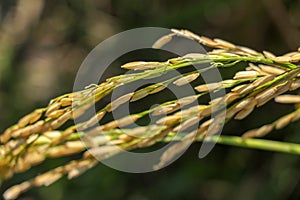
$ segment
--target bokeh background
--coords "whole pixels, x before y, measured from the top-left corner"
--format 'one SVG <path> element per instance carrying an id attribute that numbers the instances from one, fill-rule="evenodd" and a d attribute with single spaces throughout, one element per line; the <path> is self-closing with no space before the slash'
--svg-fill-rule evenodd
<path id="1" fill-rule="evenodd" d="M 35 108 L 45 106 L 51 98 L 72 90 L 75 75 L 82 61 L 95 46 L 105 39 L 121 31 L 144 26 L 153 26 L 169 28 L 189 29 L 197 34 L 221 38 L 262 51 L 267 50 L 280 54 L 297 49 L 300 45 L 300 0 L 247 0 L 243 1 L 233 0 L 167 0 L 163 1 L 137 0 L 85 0 L 0 0 L 0 132 L 17 121 L 21 117 Z M 50 186 L 31 190 L 19 198 L 24 200 L 115 199 L 141 200 L 156 199 L 207 199 L 211 200 L 228 199 L 300 199 L 300 162 L 298 156 L 217 145 L 207 157 L 200 160 L 197 156 L 201 144 L 193 144 L 185 154 L 176 162 L 160 171 L 143 174 L 130 174 L 117 171 L 100 164 L 79 178 L 69 181 L 65 178 Z M 244 131 L 272 121 L 292 109 L 292 107 L 269 103 L 265 108 L 259 109 L 246 120 L 228 123 L 223 134 L 240 134 Z M 23 174 L 18 175 L 4 183 L 1 188 L 1 193 L 7 188 L 38 173 L 67 161 L 67 159 L 62 158 L 51 160 Z M 267 138 L 299 142 L 299 124 L 295 123 L 287 128 L 273 133 Z"/>

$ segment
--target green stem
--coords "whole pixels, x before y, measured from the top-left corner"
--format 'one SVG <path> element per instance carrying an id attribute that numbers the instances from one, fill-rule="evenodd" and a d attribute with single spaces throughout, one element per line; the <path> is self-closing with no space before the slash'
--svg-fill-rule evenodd
<path id="1" fill-rule="evenodd" d="M 215 142 L 219 144 L 229 145 L 234 146 L 247 148 L 264 150 L 268 151 L 272 151 L 276 152 L 293 154 L 300 155 L 300 144 L 286 142 L 282 142 L 269 140 L 260 139 L 248 138 L 247 139 L 236 136 L 209 136 L 205 138 L 206 143 L 207 142 Z M 203 141 L 203 138 L 199 137 L 196 141 Z M 165 138 L 167 139 L 163 139 L 163 141 L 170 141 L 170 138 Z M 180 138 L 176 138 L 176 136 L 174 140 L 180 140 Z"/>

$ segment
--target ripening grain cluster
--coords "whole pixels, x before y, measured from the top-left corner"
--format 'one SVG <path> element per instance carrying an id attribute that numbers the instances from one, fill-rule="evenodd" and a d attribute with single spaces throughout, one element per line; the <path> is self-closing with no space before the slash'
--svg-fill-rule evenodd
<path id="1" fill-rule="evenodd" d="M 184 37 L 195 41 L 209 48 L 208 54 L 193 53 L 180 57 L 176 57 L 163 62 L 154 62 L 136 61 L 124 64 L 122 68 L 135 71 L 135 73 L 121 75 L 109 78 L 104 82 L 97 85 L 92 85 L 80 91 L 63 95 L 51 100 L 47 107 L 37 109 L 22 118 L 14 125 L 6 129 L 0 136 L 0 176 L 2 180 L 8 179 L 16 173 L 23 172 L 45 161 L 49 158 L 68 156 L 76 154 L 83 155 L 80 159 L 72 161 L 10 188 L 4 194 L 4 199 L 15 199 L 23 192 L 33 187 L 50 185 L 65 175 L 70 179 L 80 175 L 100 162 L 94 157 L 104 159 L 119 153 L 121 149 L 128 151 L 153 145 L 158 142 L 168 142 L 172 136 L 179 132 L 183 135 L 175 146 L 171 147 L 162 155 L 159 163 L 152 168 L 159 168 L 170 160 L 179 150 L 185 146 L 184 142 L 192 137 L 193 141 L 201 140 L 212 137 L 222 129 L 222 124 L 232 120 L 240 120 L 245 118 L 257 108 L 274 99 L 278 103 L 295 104 L 295 111 L 279 117 L 275 122 L 248 131 L 238 138 L 255 147 L 254 137 L 262 137 L 276 129 L 281 129 L 300 118 L 300 97 L 297 92 L 300 85 L 299 71 L 300 49 L 277 57 L 269 51 L 260 52 L 219 39 L 213 39 L 195 34 L 185 30 L 174 30 L 171 34 L 160 38 L 153 46 L 157 48 L 166 44 L 174 37 Z M 106 115 L 120 107 L 124 103 L 138 101 L 150 95 L 155 95 L 172 85 L 179 87 L 192 83 L 199 79 L 202 73 L 212 69 L 224 68 L 230 70 L 240 63 L 245 63 L 246 67 L 229 79 L 218 82 L 193 86 L 196 94 L 165 102 L 157 106 L 99 125 L 101 121 Z M 145 86 L 115 99 L 103 107 L 98 109 L 95 115 L 77 125 L 63 126 L 67 123 L 81 116 L 90 108 L 118 87 L 141 80 L 154 78 L 175 70 L 186 68 L 198 64 L 206 64 L 204 68 L 194 69 L 179 76 L 168 78 L 161 82 Z M 145 116 L 150 114 L 158 118 L 154 124 L 128 129 L 127 126 L 136 122 Z M 226 95 L 202 104 L 197 103 L 203 96 L 223 90 L 227 90 Z M 242 144 L 239 139 L 230 141 L 230 137 L 222 136 L 214 141 L 234 145 Z M 295 146 L 295 151 L 300 155 L 299 146 Z M 198 126 L 195 130 L 189 132 L 191 126 Z M 289 149 L 280 150 L 279 145 L 277 151 L 289 152 Z"/>

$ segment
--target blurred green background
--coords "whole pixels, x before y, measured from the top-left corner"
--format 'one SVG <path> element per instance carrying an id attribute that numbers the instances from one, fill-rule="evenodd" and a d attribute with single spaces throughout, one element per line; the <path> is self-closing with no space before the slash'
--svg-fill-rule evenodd
<path id="1" fill-rule="evenodd" d="M 159 1 L 139 0 L 85 0 L 48 0 L 0 0 L 0 132 L 17 121 L 21 117 L 35 108 L 45 106 L 51 98 L 72 90 L 75 75 L 82 61 L 97 44 L 116 33 L 133 28 L 147 26 L 170 28 L 188 29 L 198 34 L 226 39 L 234 43 L 250 47 L 260 51 L 267 50 L 280 54 L 294 50 L 300 46 L 300 0 L 265 0 L 261 1 L 251 0 L 240 1 L 236 0 L 172 0 Z M 31 190 L 19 198 L 24 200 L 111 199 L 145 200 L 152 199 L 246 199 L 300 199 L 300 162 L 297 156 L 217 145 L 207 157 L 200 160 L 197 156 L 201 144 L 193 144 L 181 158 L 169 166 L 159 171 L 143 174 L 130 174 L 117 171 L 100 164 L 79 178 L 69 181 L 65 178 L 50 186 Z M 281 115 L 290 111 L 291 107 L 271 103 L 253 113 L 247 120 L 229 123 L 223 133 L 240 135 L 244 131 L 272 121 Z M 23 174 L 18 175 L 4 183 L 0 192 L 14 184 L 67 161 L 65 158 L 54 159 Z M 295 123 L 290 126 L 267 137 L 274 139 L 299 142 L 299 124 Z"/>

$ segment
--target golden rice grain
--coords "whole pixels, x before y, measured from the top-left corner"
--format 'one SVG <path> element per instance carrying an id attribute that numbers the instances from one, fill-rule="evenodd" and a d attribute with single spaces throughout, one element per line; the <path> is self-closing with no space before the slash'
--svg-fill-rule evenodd
<path id="1" fill-rule="evenodd" d="M 181 107 L 180 106 L 178 103 L 175 103 L 167 105 L 157 107 L 152 113 L 153 116 L 156 116 L 164 114 L 168 114 L 177 110 Z"/>
<path id="2" fill-rule="evenodd" d="M 251 130 L 246 132 L 241 136 L 244 138 L 259 137 L 260 137 L 264 136 L 269 133 L 269 132 L 273 130 L 273 125 L 265 125 L 261 127 L 260 128 Z"/>
<path id="3" fill-rule="evenodd" d="M 219 98 L 215 98 L 210 101 L 209 100 L 209 105 L 213 105 L 221 103 L 224 103 L 224 99 L 221 97 L 217 97 Z"/>
<path id="4" fill-rule="evenodd" d="M 109 104 L 111 105 L 110 109 L 107 110 L 110 112 L 114 110 L 120 106 L 121 105 L 129 101 L 133 94 L 134 94 L 133 92 L 128 94 L 127 94 L 120 97 L 116 99 Z"/>
<path id="5" fill-rule="evenodd" d="M 176 132 L 179 131 L 180 131 L 180 132 L 185 130 L 190 127 L 196 124 L 200 121 L 200 117 L 197 116 L 193 117 L 183 122 L 172 130 Z"/>
<path id="6" fill-rule="evenodd" d="M 31 118 L 31 114 L 29 114 L 21 118 L 18 122 L 18 126 L 21 128 L 25 127 L 29 122 Z"/>
<path id="7" fill-rule="evenodd" d="M 48 117 L 52 119 L 58 118 L 59 117 L 67 111 L 63 109 L 60 110 L 56 110 L 48 114 L 47 117 Z"/>
<path id="8" fill-rule="evenodd" d="M 241 72 L 237 72 L 233 78 L 234 79 L 246 79 L 255 78 L 260 74 L 256 71 L 239 71 Z"/>
<path id="9" fill-rule="evenodd" d="M 298 95 L 280 95 L 282 96 L 277 96 L 275 99 L 276 102 L 281 103 L 300 103 L 300 96 Z"/>
<path id="10" fill-rule="evenodd" d="M 142 65 L 148 65 L 148 62 L 142 61 L 133 61 L 135 62 L 130 62 L 125 64 L 121 66 L 121 68 L 128 69 L 135 69 Z"/>
<path id="11" fill-rule="evenodd" d="M 219 44 L 218 43 L 207 37 L 203 36 L 201 36 L 199 42 L 207 46 L 214 47 L 215 47 Z"/>
<path id="12" fill-rule="evenodd" d="M 201 110 L 200 115 L 201 117 L 205 117 L 209 116 L 212 112 L 212 107 L 210 106 L 204 106 L 200 108 Z"/>
<path id="13" fill-rule="evenodd" d="M 259 66 L 263 72 L 264 72 L 271 75 L 279 75 L 285 72 L 285 70 L 279 68 L 266 65 L 259 65 Z"/>
<path id="14" fill-rule="evenodd" d="M 82 129 L 85 129 L 93 126 L 99 122 L 103 118 L 106 113 L 105 111 L 102 111 L 98 113 L 89 119 L 82 127 Z"/>
<path id="15" fill-rule="evenodd" d="M 235 116 L 234 119 L 241 120 L 248 116 L 250 114 L 251 114 L 254 109 L 256 105 L 256 101 L 254 98 L 247 106 L 247 107 L 238 112 Z"/>
<path id="16" fill-rule="evenodd" d="M 65 156 L 71 155 L 77 153 L 79 153 L 78 149 L 76 149 L 68 148 L 67 146 L 63 145 L 59 146 L 56 146 L 48 149 L 47 152 L 47 156 L 54 158 Z"/>
<path id="17" fill-rule="evenodd" d="M 237 48 L 242 51 L 248 54 L 256 56 L 261 54 L 258 53 L 258 52 L 250 48 L 242 46 L 238 46 Z"/>
<path id="18" fill-rule="evenodd" d="M 125 143 L 131 141 L 133 138 L 134 140 L 134 137 L 130 135 L 124 134 L 121 135 L 117 138 L 122 141 L 122 143 Z M 118 145 L 114 143 L 113 143 L 114 145 Z M 120 143 L 117 144 L 121 144 L 121 143 Z M 111 142 L 113 142 L 112 140 Z"/>
<path id="19" fill-rule="evenodd" d="M 72 112 L 69 111 L 65 113 L 58 118 L 54 120 L 51 123 L 50 121 L 50 126 L 52 129 L 56 129 L 62 125 L 70 119 L 72 118 Z"/>
<path id="20" fill-rule="evenodd" d="M 289 90 L 292 91 L 298 89 L 300 86 L 300 80 L 296 80 L 292 82 L 290 87 Z"/>
<path id="21" fill-rule="evenodd" d="M 192 141 L 193 137 L 197 134 L 195 132 L 191 132 L 182 139 L 181 141 L 174 144 L 168 148 L 163 153 L 160 158 L 160 161 L 155 165 L 153 167 L 154 170 L 157 170 L 161 168 L 165 165 L 169 163 L 174 157 L 180 153 L 183 153 L 185 149 L 187 149 Z"/>
<path id="22" fill-rule="evenodd" d="M 291 58 L 291 61 L 294 62 L 299 62 L 300 60 L 300 53 L 298 53 L 294 54 Z"/>
<path id="23" fill-rule="evenodd" d="M 37 140 L 37 139 L 39 136 L 39 134 L 33 134 L 29 136 L 26 141 L 26 144 L 30 144 Z"/>
<path id="24" fill-rule="evenodd" d="M 248 107 L 248 105 L 256 104 L 256 100 L 252 97 L 248 97 L 250 98 L 247 98 L 237 103 L 235 106 L 236 109 L 241 110 L 247 107 Z"/>
<path id="25" fill-rule="evenodd" d="M 160 119 L 155 123 L 159 124 L 164 125 L 169 125 L 180 122 L 181 118 L 181 116 L 175 115 L 171 116 L 167 116 Z"/>
<path id="26" fill-rule="evenodd" d="M 47 116 L 52 112 L 57 110 L 61 107 L 61 103 L 55 102 L 57 103 L 55 103 L 51 105 L 49 106 L 51 107 L 48 107 L 46 112 L 45 115 Z"/>
<path id="27" fill-rule="evenodd" d="M 25 181 L 27 182 L 24 182 L 20 184 L 14 186 L 10 188 L 4 192 L 3 197 L 7 200 L 17 199 L 18 196 L 23 192 L 28 190 L 29 188 L 30 190 L 31 185 L 29 181 Z"/>
<path id="28" fill-rule="evenodd" d="M 37 152 L 38 151 L 30 151 L 32 152 L 27 152 L 25 156 L 24 157 L 24 161 L 28 163 L 30 163 L 31 166 L 36 165 L 40 163 L 45 160 L 45 155 Z"/>
<path id="29" fill-rule="evenodd" d="M 118 125 L 118 127 L 123 127 L 131 124 L 138 120 L 140 117 L 140 115 L 136 114 L 134 114 L 123 118 L 116 121 Z"/>
<path id="30" fill-rule="evenodd" d="M 221 130 L 222 126 L 223 123 L 219 121 L 216 119 L 209 125 L 209 126 L 206 132 L 205 131 L 205 136 L 211 136 L 216 134 Z"/>
<path id="31" fill-rule="evenodd" d="M 241 84 L 243 85 L 239 85 L 235 87 L 232 89 L 231 90 L 232 92 L 239 93 L 243 90 L 249 85 L 247 84 Z"/>
<path id="32" fill-rule="evenodd" d="M 192 32 L 188 30 L 182 30 L 180 31 L 184 33 L 184 34 L 190 38 L 195 40 L 198 41 L 200 40 L 200 37 L 196 34 L 195 34 Z"/>
<path id="33" fill-rule="evenodd" d="M 206 54 L 198 53 L 190 53 L 183 56 L 183 58 L 187 60 L 188 60 L 203 59 L 207 57 L 207 55 Z"/>
<path id="34" fill-rule="evenodd" d="M 234 49 L 237 47 L 235 45 L 227 41 L 220 39 L 216 38 L 215 40 L 214 38 L 214 42 L 215 42 L 219 45 L 225 48 L 230 49 Z"/>
<path id="35" fill-rule="evenodd" d="M 93 105 L 95 105 L 91 102 L 86 104 L 85 104 L 79 107 L 73 107 L 71 114 L 71 116 L 74 120 L 75 119 L 79 117 L 83 114 L 85 113 L 85 111 Z M 71 112 L 69 111 L 67 112 L 65 113 L 67 113 Z"/>
<path id="36" fill-rule="evenodd" d="M 266 83 L 274 79 L 275 76 L 273 75 L 266 75 L 268 76 L 264 76 L 259 78 L 252 83 L 253 86 L 256 87 L 257 87 Z"/>
<path id="37" fill-rule="evenodd" d="M 297 52 L 290 52 L 285 54 L 282 56 L 286 56 L 291 57 L 299 53 Z"/>
<path id="38" fill-rule="evenodd" d="M 236 100 L 241 97 L 240 94 L 239 94 L 235 92 L 229 92 L 231 93 L 227 93 L 225 97 L 225 101 L 227 104 L 232 102 Z"/>
<path id="39" fill-rule="evenodd" d="M 152 89 L 150 91 L 149 89 L 149 94 L 154 94 L 159 92 L 163 90 L 167 87 L 167 85 L 162 83 L 159 83 L 155 84 L 149 87 L 150 88 Z"/>
<path id="40" fill-rule="evenodd" d="M 257 66 L 252 63 L 249 63 L 249 66 L 245 69 L 248 71 L 258 71 L 256 72 L 261 73 L 261 69 Z"/>
<path id="41" fill-rule="evenodd" d="M 175 34 L 173 33 L 171 34 L 170 34 L 163 36 L 156 41 L 152 46 L 152 48 L 157 48 L 157 49 L 162 47 L 168 43 L 172 40 L 173 36 L 175 36 Z"/>
<path id="42" fill-rule="evenodd" d="M 277 88 L 271 88 L 261 93 L 256 96 L 256 99 L 258 103 L 257 104 L 258 107 L 261 106 L 267 102 L 274 97 L 275 94 L 277 90 L 275 89 Z"/>
<path id="43" fill-rule="evenodd" d="M 16 131 L 12 133 L 12 135 L 14 138 L 21 137 L 27 137 L 32 134 L 40 132 L 40 131 L 42 128 L 45 122 L 42 120 L 41 120 L 36 123 L 32 125 L 30 125 L 22 129 Z"/>
<path id="44" fill-rule="evenodd" d="M 269 59 L 273 60 L 276 56 L 272 53 L 268 51 L 263 51 L 264 56 Z"/>
<path id="45" fill-rule="evenodd" d="M 241 95 L 246 94 L 253 91 L 255 88 L 259 86 L 264 84 L 265 83 L 274 79 L 274 76 L 268 75 L 266 76 L 264 76 L 259 78 L 252 83 L 247 85 L 247 86 L 241 89 L 238 93 Z"/>
<path id="46" fill-rule="evenodd" d="M 33 112 L 29 121 L 30 124 L 33 124 L 34 123 L 41 118 L 42 114 L 44 111 L 44 109 L 38 109 Z"/>
<path id="47" fill-rule="evenodd" d="M 61 106 L 65 107 L 68 106 L 72 105 L 73 99 L 71 98 L 68 97 L 64 98 L 60 100 L 61 104 Z"/>
<path id="48" fill-rule="evenodd" d="M 43 174 L 39 175 L 34 179 L 32 184 L 35 186 L 47 186 L 51 185 L 51 184 L 59 179 L 63 176 L 63 172 L 62 174 L 63 168 L 61 167 L 57 167 L 59 168 L 55 168 L 55 170 L 47 172 Z"/>
<path id="49" fill-rule="evenodd" d="M 149 96 L 149 90 L 144 89 L 140 89 L 142 90 L 139 90 L 135 92 L 134 93 L 131 98 L 130 101 L 131 102 L 133 102 L 141 99 L 147 96 L 148 94 Z"/>
<path id="50" fill-rule="evenodd" d="M 105 144 L 111 140 L 111 137 L 107 135 L 102 135 L 90 136 L 90 134 L 86 134 L 88 133 L 84 134 L 81 138 L 83 140 L 84 144 L 88 146 L 89 147 L 95 147 L 100 146 Z"/>
<path id="51" fill-rule="evenodd" d="M 204 128 L 205 127 L 206 128 L 211 125 L 211 124 L 214 120 L 214 118 L 212 118 L 206 121 L 200 125 L 200 128 Z"/>
<path id="52" fill-rule="evenodd" d="M 103 146 L 92 148 L 85 152 L 84 154 L 84 158 L 95 157 L 98 159 L 104 159 L 109 156 L 121 151 L 120 147 L 116 146 L 117 145 L 114 145 L 110 146 Z"/>
<path id="53" fill-rule="evenodd" d="M 68 173 L 68 179 L 72 179 L 77 177 L 85 172 L 96 164 L 97 164 L 97 160 L 95 159 L 86 159 L 88 160 L 83 160 L 79 162 L 72 168 L 71 169 Z"/>
<path id="54" fill-rule="evenodd" d="M 197 95 L 193 95 L 193 96 L 184 97 L 180 99 L 178 99 L 177 103 L 182 107 L 190 104 L 194 102 L 198 99 L 198 96 Z"/>
<path id="55" fill-rule="evenodd" d="M 221 83 L 210 83 L 206 84 L 200 85 L 196 87 L 194 88 L 199 92 L 204 92 L 213 91 L 221 87 Z"/>
<path id="56" fill-rule="evenodd" d="M 294 118 L 294 114 L 292 113 L 290 114 L 285 116 L 280 118 L 280 119 L 276 121 L 275 126 L 276 129 L 281 129 L 285 127 L 292 122 L 293 118 Z"/>
<path id="57" fill-rule="evenodd" d="M 44 132 L 43 135 L 48 138 L 51 139 L 57 138 L 57 137 L 61 136 L 61 132 L 59 131 L 46 131 L 48 132 Z"/>
<path id="58" fill-rule="evenodd" d="M 193 73 L 189 75 L 183 76 L 185 77 L 180 78 L 173 82 L 173 84 L 177 85 L 178 86 L 182 86 L 187 84 L 193 81 L 198 78 L 200 74 L 197 72 L 198 73 Z"/>
<path id="59" fill-rule="evenodd" d="M 283 56 L 279 56 L 272 59 L 272 60 L 278 63 L 287 63 L 291 61 L 291 57 Z"/>
<path id="60" fill-rule="evenodd" d="M 145 135 L 146 137 L 148 131 L 152 128 L 144 126 L 143 126 L 142 127 L 138 127 L 134 128 L 133 129 L 129 131 L 127 135 L 130 135 L 132 137 L 141 138 L 145 138 Z"/>

